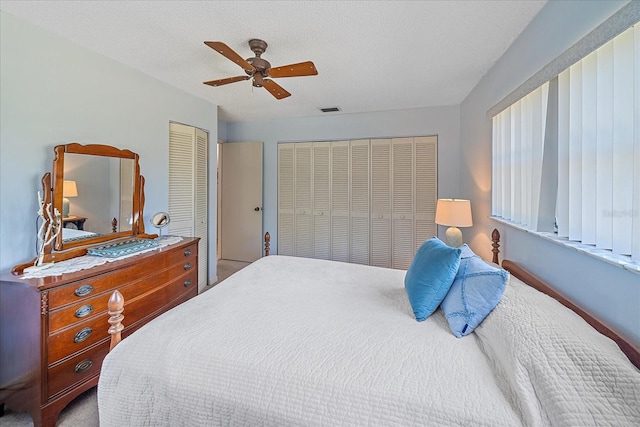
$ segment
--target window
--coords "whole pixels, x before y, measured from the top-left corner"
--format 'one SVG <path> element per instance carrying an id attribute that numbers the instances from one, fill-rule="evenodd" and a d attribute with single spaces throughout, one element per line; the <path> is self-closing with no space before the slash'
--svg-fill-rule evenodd
<path id="1" fill-rule="evenodd" d="M 604 255 L 613 254 L 635 266 L 630 269 L 640 271 L 640 246 L 640 23 L 637 23 L 570 66 L 516 102 L 493 116 L 492 215 L 531 231 L 547 234 L 555 233 L 559 239 L 582 244 L 585 251 Z"/>

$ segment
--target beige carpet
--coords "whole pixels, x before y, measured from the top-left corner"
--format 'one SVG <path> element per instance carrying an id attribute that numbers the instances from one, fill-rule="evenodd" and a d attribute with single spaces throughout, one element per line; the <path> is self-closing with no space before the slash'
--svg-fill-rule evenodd
<path id="1" fill-rule="evenodd" d="M 80 395 L 65 408 L 61 413 L 56 425 L 60 427 L 99 427 L 97 403 L 96 386 Z M 25 413 L 16 413 L 7 408 L 4 416 L 0 417 L 0 427 L 19 427 L 34 426 L 29 414 Z M 250 264 L 246 262 L 223 260 L 219 260 L 217 264 L 217 272 L 218 280 L 215 284 L 215 286 L 237 271 Z M 213 286 L 208 286 L 207 290 L 213 288 Z"/>
<path id="2" fill-rule="evenodd" d="M 97 404 L 96 387 L 88 390 L 79 396 L 73 401 L 61 412 L 56 425 L 62 427 L 99 427 Z M 13 412 L 9 409 L 7 409 L 4 416 L 0 417 L 0 426 L 5 427 L 19 427 L 34 426 L 29 414 L 25 413 L 17 413 Z"/>

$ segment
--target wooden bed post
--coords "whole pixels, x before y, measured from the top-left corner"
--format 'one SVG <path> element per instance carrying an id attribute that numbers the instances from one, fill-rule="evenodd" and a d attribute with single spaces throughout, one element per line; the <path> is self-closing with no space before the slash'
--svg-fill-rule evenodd
<path id="1" fill-rule="evenodd" d="M 500 234 L 498 230 L 494 229 L 492 233 L 492 244 L 493 250 L 492 248 L 493 255 L 492 262 L 499 265 L 499 258 L 498 258 L 500 243 L 499 245 L 500 239 Z"/>
<path id="2" fill-rule="evenodd" d="M 265 245 L 265 256 L 269 256 L 270 252 L 270 233 L 268 232 L 266 232 L 264 237 Z"/>
<path id="3" fill-rule="evenodd" d="M 108 332 L 111 336 L 110 351 L 121 341 L 121 332 L 124 328 L 121 322 L 125 318 L 122 314 L 124 307 L 124 299 L 121 293 L 116 289 L 111 296 L 108 302 L 108 313 L 110 316 L 108 322 L 111 326 L 109 327 Z"/>

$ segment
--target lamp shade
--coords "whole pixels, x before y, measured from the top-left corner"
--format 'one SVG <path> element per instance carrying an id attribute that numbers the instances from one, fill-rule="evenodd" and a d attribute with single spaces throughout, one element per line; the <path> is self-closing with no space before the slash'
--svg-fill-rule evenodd
<path id="1" fill-rule="evenodd" d="M 76 182 L 72 180 L 67 180 L 63 181 L 63 197 L 77 197 L 78 195 L 77 189 Z"/>
<path id="2" fill-rule="evenodd" d="M 437 203 L 435 219 L 435 223 L 440 225 L 456 227 L 469 227 L 473 225 L 471 212 L 470 201 L 462 199 L 438 199 Z"/>

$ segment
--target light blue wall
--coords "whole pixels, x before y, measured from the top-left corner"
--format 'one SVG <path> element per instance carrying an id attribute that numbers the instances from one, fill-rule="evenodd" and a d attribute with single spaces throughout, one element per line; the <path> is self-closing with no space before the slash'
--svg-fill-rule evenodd
<path id="1" fill-rule="evenodd" d="M 460 187 L 459 157 L 460 145 L 459 131 L 460 125 L 459 107 L 455 106 L 357 114 L 333 115 L 317 117 L 274 120 L 258 122 L 227 123 L 227 141 L 232 142 L 264 141 L 263 222 L 263 230 L 270 233 L 272 251 L 277 254 L 277 142 L 286 142 L 344 140 L 414 136 L 438 135 L 438 192 L 440 197 L 459 197 Z"/>
<path id="2" fill-rule="evenodd" d="M 149 232 L 156 232 L 148 220 L 153 213 L 168 208 L 168 132 L 170 120 L 209 130 L 213 149 L 217 138 L 217 106 L 52 34 L 4 12 L 0 12 L 0 269 L 3 273 L 15 265 L 34 259 L 35 253 L 37 191 L 41 189 L 40 181 L 43 174 L 52 168 L 53 146 L 74 141 L 84 144 L 107 144 L 139 153 L 141 170 L 146 179 L 145 225 Z M 216 242 L 216 174 L 211 172 L 209 189 L 210 205 L 210 242 Z M 215 244 L 210 244 L 209 277 L 215 276 Z M 209 164 L 216 165 L 216 150 L 210 149 Z"/>
<path id="3" fill-rule="evenodd" d="M 501 232 L 503 257 L 514 260 L 555 286 L 562 292 L 591 310 L 616 329 L 640 344 L 640 275 L 622 269 L 521 231 L 501 225 L 489 219 L 491 211 L 491 124 L 485 113 L 505 96 L 620 9 L 628 1 L 549 1 L 534 20 L 474 89 L 461 106 L 462 175 L 461 180 L 463 196 L 472 200 L 475 227 L 465 230 L 465 238 L 475 250 L 487 258 L 489 254 L 491 229 L 498 228 Z"/>

